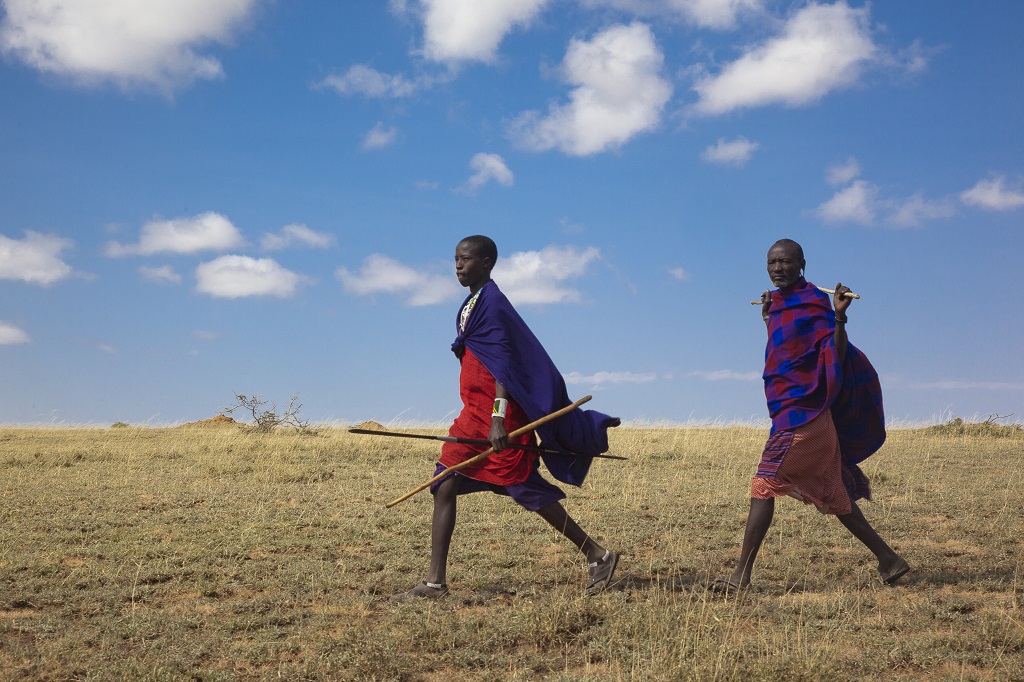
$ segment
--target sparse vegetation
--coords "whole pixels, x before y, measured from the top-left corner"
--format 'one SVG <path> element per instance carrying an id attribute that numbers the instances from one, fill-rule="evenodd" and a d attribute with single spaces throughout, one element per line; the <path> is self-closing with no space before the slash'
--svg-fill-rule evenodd
<path id="1" fill-rule="evenodd" d="M 1024 433 L 995 438 L 922 429 L 893 431 L 881 453 L 864 463 L 876 496 L 864 512 L 915 568 L 897 588 L 878 584 L 870 555 L 835 522 L 792 500 L 782 500 L 758 564 L 754 590 L 729 598 L 712 598 L 700 583 L 727 570 L 736 558 L 748 504 L 749 481 L 766 434 L 760 429 L 615 429 L 611 449 L 629 462 L 597 461 L 584 489 L 570 489 L 567 506 L 583 525 L 624 555 L 614 587 L 595 598 L 583 598 L 584 566 L 573 548 L 535 516 L 501 497 L 483 494 L 463 497 L 449 571 L 452 594 L 440 603 L 395 603 L 388 598 L 422 580 L 428 559 L 431 498 L 425 492 L 389 510 L 382 504 L 430 477 L 438 444 L 358 436 L 333 428 L 307 438 L 292 429 L 276 429 L 257 439 L 239 429 L 0 429 L 0 678 L 14 680 L 576 680 L 1024 680 L 1024 563 L 1020 551 L 1020 509 L 1024 507 Z"/>
<path id="2" fill-rule="evenodd" d="M 298 402 L 297 394 L 292 395 L 288 405 L 283 412 L 279 412 L 277 404 L 264 399 L 260 394 L 247 395 L 235 393 L 235 402 L 232 406 L 222 408 L 222 412 L 226 415 L 233 414 L 237 411 L 250 414 L 252 418 L 251 427 L 261 432 L 269 432 L 279 427 L 291 427 L 305 433 L 309 433 L 314 431 L 307 420 L 303 419 L 300 415 L 302 404 Z"/>
<path id="3" fill-rule="evenodd" d="M 968 422 L 959 417 L 954 418 L 943 424 L 928 427 L 928 431 L 944 435 L 957 436 L 1014 437 L 1024 435 L 1024 427 L 1019 423 L 999 424 L 999 421 L 1007 419 L 1014 415 L 1001 415 L 991 414 L 984 420 L 980 422 Z"/>

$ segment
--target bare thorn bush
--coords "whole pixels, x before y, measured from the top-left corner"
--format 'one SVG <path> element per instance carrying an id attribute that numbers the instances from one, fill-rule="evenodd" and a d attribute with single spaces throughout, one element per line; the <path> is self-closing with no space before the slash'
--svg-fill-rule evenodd
<path id="1" fill-rule="evenodd" d="M 315 433 L 308 420 L 303 419 L 300 415 L 302 404 L 298 402 L 298 394 L 292 394 L 288 405 L 283 412 L 279 412 L 277 404 L 264 399 L 262 395 L 258 394 L 247 395 L 235 393 L 233 406 L 221 408 L 224 415 L 233 415 L 237 412 L 249 413 L 252 418 L 251 428 L 264 433 L 268 433 L 279 427 L 289 427 L 294 428 L 303 433 Z"/>

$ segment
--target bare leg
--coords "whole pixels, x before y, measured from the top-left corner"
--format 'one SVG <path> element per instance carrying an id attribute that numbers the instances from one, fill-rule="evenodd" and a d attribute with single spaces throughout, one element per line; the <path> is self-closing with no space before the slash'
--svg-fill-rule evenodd
<path id="1" fill-rule="evenodd" d="M 604 557 L 606 550 L 587 535 L 569 515 L 560 502 L 555 502 L 536 511 L 539 515 L 580 549 L 586 556 L 588 562 L 598 561 Z"/>
<path id="2" fill-rule="evenodd" d="M 891 548 L 877 533 L 863 515 L 857 504 L 851 500 L 851 512 L 845 515 L 837 516 L 838 520 L 878 558 L 878 570 L 883 576 L 888 575 L 906 565 L 904 559 Z"/>
<path id="3" fill-rule="evenodd" d="M 744 587 L 750 583 L 753 564 L 773 519 L 775 503 L 774 498 L 763 499 L 751 498 L 750 508 L 745 528 L 740 557 L 738 565 L 728 579 L 728 583 L 734 586 Z"/>
<path id="4" fill-rule="evenodd" d="M 434 497 L 434 506 L 431 530 L 431 554 L 430 565 L 426 581 L 437 584 L 444 584 L 446 580 L 446 570 L 449 551 L 456 520 L 457 504 L 457 496 L 459 484 L 459 476 L 451 475 L 440 483 Z"/>

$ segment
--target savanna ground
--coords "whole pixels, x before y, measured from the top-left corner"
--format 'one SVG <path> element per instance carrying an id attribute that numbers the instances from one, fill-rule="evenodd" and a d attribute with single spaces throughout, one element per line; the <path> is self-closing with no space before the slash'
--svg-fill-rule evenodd
<path id="1" fill-rule="evenodd" d="M 914 568 L 895 588 L 879 584 L 872 557 L 834 521 L 791 499 L 782 499 L 755 573 L 755 590 L 724 598 L 708 594 L 701 583 L 732 568 L 748 506 L 749 480 L 767 434 L 752 428 L 660 429 L 621 428 L 612 433 L 612 452 L 630 457 L 628 462 L 597 461 L 584 489 L 570 489 L 567 507 L 587 530 L 624 555 L 612 588 L 595 597 L 582 597 L 585 569 L 576 550 L 538 518 L 495 495 L 462 497 L 449 573 L 452 595 L 439 602 L 396 603 L 389 596 L 409 589 L 425 575 L 432 498 L 425 492 L 389 510 L 382 505 L 429 477 L 440 444 L 352 435 L 342 429 L 262 434 L 228 428 L 0 428 L 0 678 L 9 680 L 348 679 L 405 680 L 866 680 L 1024 680 L 1024 555 L 1021 551 L 1024 435 L 1019 427 L 950 427 L 891 431 L 887 445 L 863 467 L 873 481 L 876 502 L 862 505 L 867 516 Z"/>

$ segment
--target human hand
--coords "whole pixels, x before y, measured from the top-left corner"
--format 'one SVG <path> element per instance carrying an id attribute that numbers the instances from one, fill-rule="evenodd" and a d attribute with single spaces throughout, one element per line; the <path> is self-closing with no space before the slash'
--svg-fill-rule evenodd
<path id="1" fill-rule="evenodd" d="M 771 307 L 771 293 L 769 290 L 765 290 L 761 295 L 762 313 L 762 318 L 767 318 Z"/>
<path id="2" fill-rule="evenodd" d="M 491 428 L 488 436 L 488 440 L 496 454 L 508 448 L 509 444 L 509 438 L 504 424 L 504 420 L 500 418 L 492 418 Z"/>
<path id="3" fill-rule="evenodd" d="M 844 295 L 851 292 L 850 288 L 845 286 L 838 282 L 835 287 L 835 292 L 833 296 L 833 306 L 837 317 L 844 317 L 846 311 L 852 303 L 854 298 Z"/>

